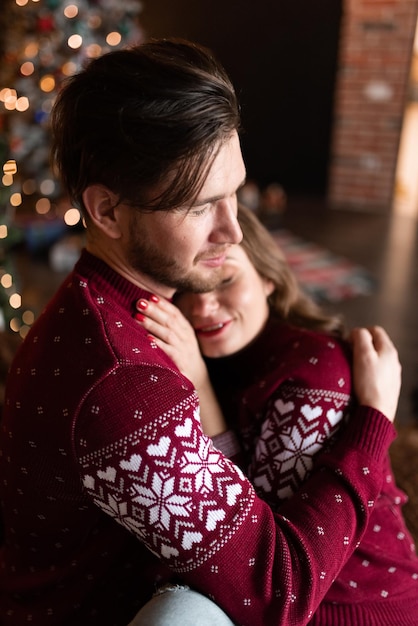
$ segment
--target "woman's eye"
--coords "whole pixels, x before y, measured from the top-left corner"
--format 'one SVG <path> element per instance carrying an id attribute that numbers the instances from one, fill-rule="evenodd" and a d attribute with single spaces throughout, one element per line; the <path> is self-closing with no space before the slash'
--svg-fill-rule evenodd
<path id="1" fill-rule="evenodd" d="M 233 279 L 233 278 L 232 274 L 231 276 L 226 276 L 228 277 L 223 278 L 220 284 L 222 286 L 227 285 L 231 283 Z"/>

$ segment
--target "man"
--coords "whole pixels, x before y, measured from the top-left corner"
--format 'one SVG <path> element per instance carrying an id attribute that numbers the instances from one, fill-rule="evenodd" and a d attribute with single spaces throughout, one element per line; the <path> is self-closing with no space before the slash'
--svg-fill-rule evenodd
<path id="1" fill-rule="evenodd" d="M 103 55 L 67 83 L 57 100 L 52 117 L 54 158 L 72 199 L 80 206 L 86 222 L 87 242 L 79 262 L 33 327 L 11 367 L 1 437 L 1 494 L 5 525 L 5 542 L 2 552 L 0 614 L 4 625 L 126 625 L 164 582 L 181 582 L 212 598 L 236 623 L 256 625 L 306 622 L 366 528 L 369 504 L 379 491 L 384 453 L 393 437 L 393 426 L 380 412 L 361 406 L 348 426 L 342 443 L 324 459 L 303 490 L 284 506 L 280 516 L 275 516 L 228 457 L 235 453 L 233 437 L 216 421 L 202 432 L 196 389 L 135 323 L 135 302 L 156 297 L 170 298 L 177 288 L 208 290 L 215 286 L 228 246 L 240 241 L 241 233 L 236 220 L 236 193 L 246 176 L 238 139 L 239 111 L 231 82 L 209 51 L 187 42 L 163 40 Z M 195 626 L 203 622 L 188 614 Z"/>

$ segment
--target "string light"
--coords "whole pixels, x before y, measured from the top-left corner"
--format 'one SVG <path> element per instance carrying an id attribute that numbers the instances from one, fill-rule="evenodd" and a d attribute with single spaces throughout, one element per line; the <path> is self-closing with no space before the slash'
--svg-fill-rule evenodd
<path id="1" fill-rule="evenodd" d="M 64 215 L 64 219 L 65 223 L 69 226 L 74 226 L 79 223 L 81 219 L 81 215 L 78 209 L 74 208 L 71 208 L 66 211 Z"/>
<path id="2" fill-rule="evenodd" d="M 12 285 L 13 284 L 13 280 L 11 275 L 7 273 L 5 273 L 1 276 L 0 281 L 1 285 L 6 289 L 9 289 Z"/>
<path id="3" fill-rule="evenodd" d="M 77 67 L 76 63 L 75 63 L 71 61 L 64 63 L 64 64 L 61 69 L 62 73 L 66 76 L 70 76 L 74 74 L 76 72 L 77 68 Z"/>
<path id="4" fill-rule="evenodd" d="M 77 34 L 73 34 L 75 35 L 71 35 L 68 39 L 68 46 L 71 48 L 76 49 L 81 47 L 83 42 L 83 40 L 81 36 Z"/>
<path id="5" fill-rule="evenodd" d="M 31 195 L 36 192 L 37 186 L 36 181 L 33 179 L 26 179 L 22 184 L 22 190 L 26 196 Z"/>
<path id="6" fill-rule="evenodd" d="M 37 56 L 39 51 L 39 46 L 37 42 L 36 41 L 32 41 L 25 47 L 24 52 L 24 56 L 28 58 L 33 58 Z"/>
<path id="7" fill-rule="evenodd" d="M 21 65 L 20 70 L 23 76 L 30 76 L 34 71 L 34 64 L 30 61 L 26 61 Z"/>
<path id="8" fill-rule="evenodd" d="M 13 183 L 13 177 L 10 175 L 7 174 L 2 177 L 2 183 L 4 187 L 11 186 Z"/>
<path id="9" fill-rule="evenodd" d="M 102 52 L 102 48 L 100 45 L 96 44 L 90 44 L 86 49 L 86 53 L 89 58 L 96 58 L 100 56 Z"/>
<path id="10" fill-rule="evenodd" d="M 20 308 L 22 302 L 21 295 L 17 293 L 15 293 L 11 295 L 9 299 L 9 303 L 12 308 L 16 309 Z"/>
<path id="11" fill-rule="evenodd" d="M 5 174 L 12 175 L 16 174 L 17 172 L 17 165 L 15 160 L 7 160 L 3 166 L 3 170 Z"/>
<path id="12" fill-rule="evenodd" d="M 39 83 L 40 89 L 45 92 L 50 92 L 54 90 L 55 86 L 55 80 L 53 76 L 51 75 L 46 75 L 41 78 L 41 79 Z"/>
<path id="13" fill-rule="evenodd" d="M 16 161 L 12 160 L 8 160 L 3 166 L 3 170 L 4 174 L 2 178 L 2 182 L 4 186 L 11 186 L 13 183 L 13 177 L 17 172 L 17 168 Z"/>
<path id="14" fill-rule="evenodd" d="M 110 33 L 109 33 L 106 38 L 106 42 L 111 46 L 116 46 L 120 44 L 122 37 L 120 33 L 115 31 Z"/>
<path id="15" fill-rule="evenodd" d="M 15 317 L 10 320 L 10 329 L 18 334 L 21 327 L 20 321 L 19 318 Z"/>
<path id="16" fill-rule="evenodd" d="M 23 112 L 29 109 L 29 100 L 26 96 L 22 96 L 17 99 L 16 104 L 16 110 L 20 112 Z"/>
<path id="17" fill-rule="evenodd" d="M 69 19 L 71 19 L 77 16 L 78 14 L 78 7 L 75 5 L 67 5 L 64 9 L 64 15 Z"/>
<path id="18" fill-rule="evenodd" d="M 49 198 L 45 198 L 44 197 L 39 199 L 36 203 L 35 208 L 36 212 L 40 215 L 44 215 L 48 213 L 50 211 L 51 205 Z"/>
<path id="19" fill-rule="evenodd" d="M 25 324 L 29 326 L 32 325 L 35 320 L 35 316 L 32 310 L 27 310 L 22 313 L 22 320 Z"/>
<path id="20" fill-rule="evenodd" d="M 55 187 L 55 182 L 51 179 L 44 179 L 40 184 L 40 189 L 41 193 L 45 195 L 49 195 L 53 194 Z"/>
<path id="21" fill-rule="evenodd" d="M 17 94 L 16 90 L 12 89 L 5 89 L 7 90 L 3 90 L 3 95 L 2 99 L 4 103 L 5 108 L 8 110 L 14 110 L 17 98 Z"/>
<path id="22" fill-rule="evenodd" d="M 20 206 L 22 202 L 22 197 L 20 193 L 18 192 L 14 193 L 10 196 L 10 204 L 15 207 Z"/>

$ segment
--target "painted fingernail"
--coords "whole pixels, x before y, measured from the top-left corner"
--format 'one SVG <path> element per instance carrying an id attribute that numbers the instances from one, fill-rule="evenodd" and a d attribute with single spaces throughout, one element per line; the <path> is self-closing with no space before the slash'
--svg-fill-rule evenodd
<path id="1" fill-rule="evenodd" d="M 136 313 L 135 316 L 134 316 L 137 321 L 142 322 L 145 320 L 145 316 L 141 313 Z"/>
<path id="2" fill-rule="evenodd" d="M 142 299 L 137 302 L 137 307 L 143 310 L 146 310 L 148 306 L 148 302 L 146 300 Z"/>
<path id="3" fill-rule="evenodd" d="M 153 294 L 150 296 L 150 300 L 155 303 L 158 303 L 159 301 L 159 297 L 157 295 Z"/>

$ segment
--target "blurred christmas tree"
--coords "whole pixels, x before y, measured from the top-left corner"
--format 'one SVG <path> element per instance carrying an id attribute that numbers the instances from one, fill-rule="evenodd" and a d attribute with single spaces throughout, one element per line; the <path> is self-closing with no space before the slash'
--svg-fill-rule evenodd
<path id="1" fill-rule="evenodd" d="M 22 241 L 31 251 L 50 246 L 69 229 L 80 222 L 80 216 L 64 196 L 50 165 L 49 115 L 59 88 L 65 78 L 75 73 L 91 59 L 111 50 L 143 40 L 144 36 L 139 23 L 139 15 L 142 9 L 141 0 L 1 0 L 0 15 L 0 159 L 2 170 L 0 189 L 0 327 L 12 325 L 13 330 L 18 331 L 23 327 L 15 304 L 19 302 L 17 290 L 13 275 L 12 256 L 7 252 Z"/>

